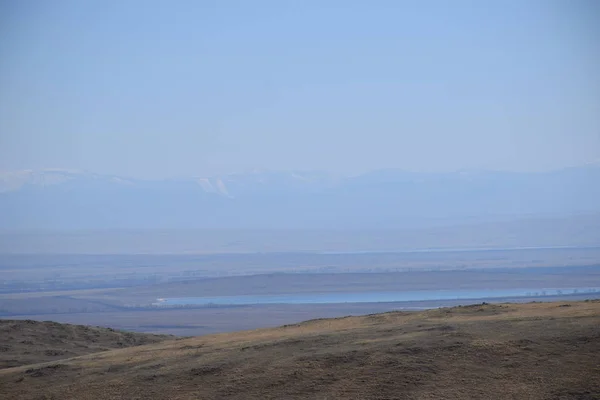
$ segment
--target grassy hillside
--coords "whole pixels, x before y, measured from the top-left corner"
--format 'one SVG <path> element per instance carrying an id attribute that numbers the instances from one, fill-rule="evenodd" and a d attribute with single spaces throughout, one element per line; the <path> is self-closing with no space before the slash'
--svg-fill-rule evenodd
<path id="1" fill-rule="evenodd" d="M 59 361 L 0 370 L 0 398 L 108 399 L 120 398 L 137 399 L 159 398 L 180 399 L 306 399 L 441 399 L 489 398 L 494 399 L 600 399 L 600 301 L 587 302 L 480 305 L 407 313 L 396 312 L 356 317 L 316 320 L 275 328 L 166 341 L 144 346 L 110 351 Z"/>
<path id="2" fill-rule="evenodd" d="M 143 334 L 117 331 L 108 328 L 92 327 L 79 325 L 61 324 L 47 321 L 43 322 L 28 320 L 0 320 L 0 368 L 6 368 L 35 363 L 52 361 L 114 349 L 159 342 L 170 337 L 166 335 L 159 335 Z"/>

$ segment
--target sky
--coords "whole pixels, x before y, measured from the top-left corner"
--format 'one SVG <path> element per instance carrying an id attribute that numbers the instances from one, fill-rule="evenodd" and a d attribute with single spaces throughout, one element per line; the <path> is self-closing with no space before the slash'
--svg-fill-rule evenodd
<path id="1" fill-rule="evenodd" d="M 339 0 L 272 1 L 216 0 L 190 1 L 0 0 L 0 170 L 55 168 L 79 169 L 144 178 L 211 175 L 249 170 L 320 170 L 350 174 L 387 167 L 426 172 L 471 169 L 540 171 L 595 162 L 600 158 L 600 3 L 593 0 L 419 1 L 382 0 L 368 1 Z"/>

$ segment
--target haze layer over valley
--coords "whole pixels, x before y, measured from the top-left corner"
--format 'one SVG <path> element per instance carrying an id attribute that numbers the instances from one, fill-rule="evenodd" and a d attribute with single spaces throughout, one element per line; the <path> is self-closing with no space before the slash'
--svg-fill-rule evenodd
<path id="1" fill-rule="evenodd" d="M 94 229 L 319 229 L 408 229 L 528 218 L 600 213 L 600 184 L 600 166 L 592 165 L 543 173 L 485 172 L 462 172 L 437 174 L 409 173 L 397 170 L 382 170 L 351 177 L 334 177 L 325 173 L 256 172 L 213 177 L 165 180 L 136 180 L 122 177 L 56 170 L 28 171 L 4 173 L 0 176 L 0 228 L 25 230 Z"/>

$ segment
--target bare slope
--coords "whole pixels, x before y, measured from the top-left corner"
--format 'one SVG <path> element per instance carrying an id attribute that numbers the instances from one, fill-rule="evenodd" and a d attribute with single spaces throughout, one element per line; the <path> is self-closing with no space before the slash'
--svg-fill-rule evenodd
<path id="1" fill-rule="evenodd" d="M 170 337 L 166 335 L 157 335 L 133 333 L 118 331 L 108 328 L 92 327 L 79 325 L 61 324 L 49 321 L 43 322 L 28 320 L 0 320 L 0 368 L 5 368 L 35 363 L 53 361 L 113 349 L 129 347 L 158 342 Z"/>
<path id="2" fill-rule="evenodd" d="M 120 398 L 135 399 L 161 398 L 178 399 L 463 399 L 469 398 L 500 399 L 600 399 L 600 302 L 548 303 L 483 305 L 434 310 L 417 313 L 391 313 L 313 321 L 277 328 L 191 338 L 89 355 L 62 361 L 0 370 L 0 397 L 9 398 L 110 399 Z"/>

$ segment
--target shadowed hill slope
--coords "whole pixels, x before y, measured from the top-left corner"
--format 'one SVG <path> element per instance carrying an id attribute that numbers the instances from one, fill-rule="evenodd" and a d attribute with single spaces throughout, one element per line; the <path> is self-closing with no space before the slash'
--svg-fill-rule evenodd
<path id="1" fill-rule="evenodd" d="M 53 361 L 107 350 L 155 343 L 171 337 L 167 335 L 153 335 L 118 331 L 108 328 L 93 327 L 78 325 L 62 324 L 48 321 L 42 322 L 27 320 L 0 320 L 0 368 L 5 368 L 35 363 Z"/>
<path id="2" fill-rule="evenodd" d="M 56 362 L 0 370 L 0 394 L 5 398 L 116 399 L 281 399 L 525 399 L 600 399 L 600 301 L 587 302 L 480 305 L 407 313 L 396 312 L 356 317 L 316 320 L 280 327 L 167 341 L 140 347 L 109 351 Z"/>

